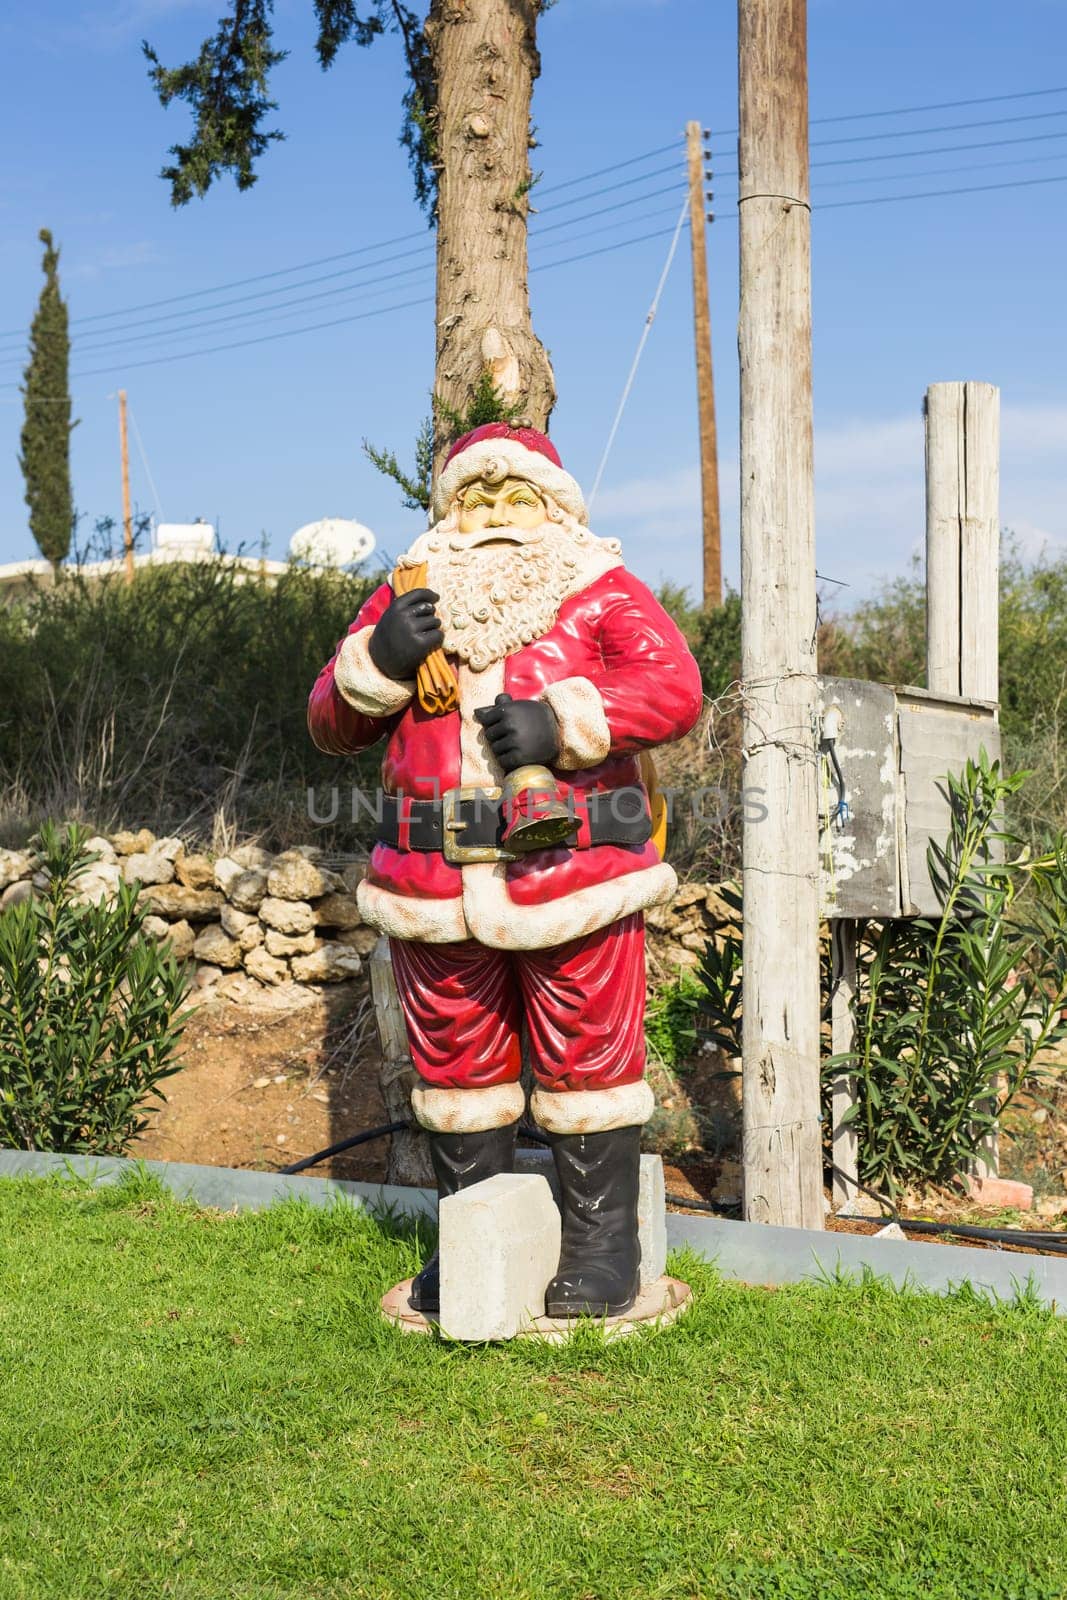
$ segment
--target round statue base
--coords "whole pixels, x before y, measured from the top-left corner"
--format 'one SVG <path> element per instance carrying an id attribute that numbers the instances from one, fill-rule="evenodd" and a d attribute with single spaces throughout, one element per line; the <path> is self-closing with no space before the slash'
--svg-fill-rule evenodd
<path id="1" fill-rule="evenodd" d="M 668 1276 L 663 1276 L 642 1290 L 635 1304 L 623 1315 L 598 1319 L 583 1318 L 563 1319 L 542 1316 L 534 1318 L 515 1335 L 520 1338 L 537 1338 L 554 1343 L 564 1343 L 581 1323 L 598 1320 L 608 1339 L 618 1339 L 650 1325 L 666 1326 L 677 1319 L 691 1303 L 692 1292 L 688 1284 Z M 414 1310 L 409 1303 L 412 1279 L 397 1284 L 382 1297 L 380 1304 L 382 1313 L 386 1320 L 405 1333 L 426 1334 L 437 1328 L 439 1319 L 433 1314 L 424 1314 Z"/>

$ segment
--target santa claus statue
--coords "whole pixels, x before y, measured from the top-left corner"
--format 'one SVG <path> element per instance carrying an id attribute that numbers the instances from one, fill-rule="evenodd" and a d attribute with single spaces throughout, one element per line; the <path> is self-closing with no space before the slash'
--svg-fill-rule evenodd
<path id="1" fill-rule="evenodd" d="M 547 437 L 532 429 L 491 422 L 457 441 L 436 484 L 432 525 L 364 606 L 311 692 L 308 726 L 319 749 L 341 756 L 384 741 L 382 821 L 358 899 L 364 920 L 388 936 L 418 1087 L 412 1096 L 414 1117 L 426 1132 L 441 1197 L 512 1168 L 518 1122 L 526 1110 L 520 1079 L 523 1023 L 536 1084 L 529 1111 L 551 1146 L 559 1179 L 563 1222 L 561 1260 L 546 1293 L 547 1315 L 621 1315 L 637 1298 L 639 1265 L 637 1206 L 641 1130 L 655 1103 L 645 1076 L 643 911 L 672 897 L 677 878 L 655 847 L 641 753 L 685 735 L 697 721 L 702 701 L 699 670 L 680 632 L 646 586 L 625 570 L 618 542 L 589 532 L 583 495 Z M 438 1309 L 439 1273 L 435 1256 L 414 1279 L 411 1304 L 424 1312 Z"/>

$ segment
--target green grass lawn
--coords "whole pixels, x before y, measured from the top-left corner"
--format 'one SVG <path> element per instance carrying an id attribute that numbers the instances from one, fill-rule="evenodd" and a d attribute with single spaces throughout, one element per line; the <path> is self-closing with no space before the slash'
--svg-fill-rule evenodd
<path id="1" fill-rule="evenodd" d="M 592 1327 L 564 1346 L 466 1348 L 395 1333 L 378 1318 L 378 1295 L 415 1265 L 417 1244 L 343 1206 L 326 1213 L 292 1203 L 261 1214 L 222 1215 L 175 1203 L 148 1181 L 110 1190 L 40 1179 L 0 1181 L 0 1597 L 341 1597 L 589 1600 L 610 1597 L 810 1597 L 825 1600 L 1049 1600 L 1066 1595 L 1067 1325 L 1031 1304 L 995 1308 L 966 1291 L 950 1299 L 900 1293 L 874 1283 L 751 1290 L 725 1283 L 695 1261 L 676 1262 L 696 1289 L 696 1306 L 672 1329 L 606 1346 Z"/>

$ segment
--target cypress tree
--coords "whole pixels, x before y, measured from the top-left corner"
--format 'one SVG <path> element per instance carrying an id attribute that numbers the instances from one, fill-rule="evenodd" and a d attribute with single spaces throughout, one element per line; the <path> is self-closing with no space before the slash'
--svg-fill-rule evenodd
<path id="1" fill-rule="evenodd" d="M 21 434 L 20 466 L 24 477 L 31 532 L 43 556 L 57 568 L 69 552 L 75 520 L 71 486 L 69 437 L 73 427 L 69 389 L 69 350 L 68 311 L 60 291 L 58 276 L 59 255 L 48 229 L 42 229 L 39 236 L 45 247 L 43 266 L 45 281 L 31 326 L 29 359 L 24 375 L 25 419 Z"/>

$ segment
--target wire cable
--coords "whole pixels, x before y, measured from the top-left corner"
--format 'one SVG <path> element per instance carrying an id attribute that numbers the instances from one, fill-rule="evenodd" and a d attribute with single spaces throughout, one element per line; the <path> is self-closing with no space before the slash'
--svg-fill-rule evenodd
<path id="1" fill-rule="evenodd" d="M 128 407 L 128 411 L 138 449 L 147 480 L 155 502 L 158 521 L 164 521 L 164 515 L 160 497 L 151 471 L 138 424 L 132 407 Z"/>
<path id="2" fill-rule="evenodd" d="M 666 259 L 638 343 L 632 363 L 593 483 L 587 503 L 591 513 L 604 473 L 637 373 L 646 344 L 651 331 L 676 253 L 678 244 L 689 207 L 689 199 L 687 195 L 680 211 Z"/>

